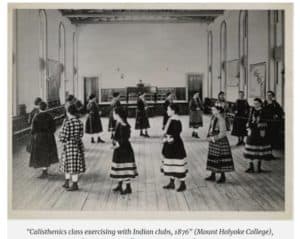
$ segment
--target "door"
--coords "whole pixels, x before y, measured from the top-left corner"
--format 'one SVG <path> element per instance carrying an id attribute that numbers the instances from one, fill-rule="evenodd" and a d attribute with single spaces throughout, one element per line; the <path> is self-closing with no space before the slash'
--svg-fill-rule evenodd
<path id="1" fill-rule="evenodd" d="M 91 94 L 95 94 L 97 99 L 97 102 L 99 102 L 99 90 L 98 81 L 98 77 L 84 77 L 84 104 L 86 105 L 88 103 L 88 99 Z"/>
<path id="2" fill-rule="evenodd" d="M 202 101 L 203 101 L 203 74 L 198 73 L 188 74 L 187 77 L 188 96 L 189 101 L 192 97 L 195 91 L 197 91 L 199 92 L 199 96 Z"/>

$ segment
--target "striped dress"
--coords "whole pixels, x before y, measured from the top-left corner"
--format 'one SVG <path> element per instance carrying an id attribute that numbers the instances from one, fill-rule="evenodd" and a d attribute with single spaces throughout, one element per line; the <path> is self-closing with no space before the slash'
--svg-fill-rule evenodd
<path id="1" fill-rule="evenodd" d="M 250 116 L 247 124 L 250 131 L 249 135 L 247 136 L 244 153 L 244 157 L 247 159 L 252 160 L 258 159 L 256 160 L 270 160 L 273 158 L 272 155 L 272 149 L 271 145 L 267 136 L 267 117 L 264 110 L 262 109 L 257 110 L 253 108 L 250 114 Z"/>
<path id="2" fill-rule="evenodd" d="M 207 170 L 217 173 L 227 172 L 234 171 L 234 165 L 230 145 L 228 139 L 226 135 L 226 125 L 224 117 L 221 115 L 219 116 L 212 116 L 210 123 L 208 134 L 208 137 L 214 137 L 215 142 L 210 141 L 209 144 L 208 156 L 207 165 Z"/>
<path id="3" fill-rule="evenodd" d="M 164 157 L 161 170 L 164 174 L 164 175 L 179 178 L 185 178 L 188 171 L 187 167 L 186 156 L 187 156 L 182 139 L 181 140 L 180 134 L 182 130 L 182 125 L 178 117 L 172 116 L 168 121 L 166 125 L 165 132 L 164 142 L 162 152 L 162 154 Z"/>
<path id="4" fill-rule="evenodd" d="M 138 175 L 137 170 L 137 166 L 136 166 L 134 153 L 130 142 L 129 140 L 130 136 L 130 126 L 128 123 L 124 125 L 120 123 L 116 123 L 115 133 L 113 137 L 113 143 L 118 143 L 119 147 L 114 150 L 111 168 L 110 177 L 116 179 L 123 179 L 134 178 Z"/>

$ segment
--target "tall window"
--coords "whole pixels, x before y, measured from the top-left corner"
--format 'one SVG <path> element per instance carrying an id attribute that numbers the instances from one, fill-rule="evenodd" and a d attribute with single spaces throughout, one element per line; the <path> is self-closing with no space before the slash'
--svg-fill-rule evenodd
<path id="1" fill-rule="evenodd" d="M 39 10 L 39 34 L 40 42 L 39 46 L 40 64 L 40 94 L 43 99 L 46 99 L 47 95 L 47 66 L 46 68 L 47 60 L 47 18 L 45 10 Z"/>
<path id="2" fill-rule="evenodd" d="M 61 81 L 60 94 L 60 99 L 61 103 L 64 102 L 65 102 L 66 86 L 66 80 L 65 73 L 66 75 L 65 52 L 65 28 L 62 22 L 59 25 L 59 61 L 61 65 L 61 78 L 60 83 Z"/>
<path id="3" fill-rule="evenodd" d="M 211 99 L 212 95 L 213 73 L 212 74 L 213 68 L 213 38 L 212 31 L 209 31 L 208 34 L 208 97 L 210 97 Z"/>
<path id="4" fill-rule="evenodd" d="M 221 24 L 220 31 L 220 77 L 220 90 L 225 91 L 226 91 L 226 69 L 227 51 L 227 32 L 226 23 L 224 20 Z"/>
<path id="5" fill-rule="evenodd" d="M 240 10 L 239 21 L 239 49 L 240 69 L 240 80 L 239 78 L 240 86 L 240 90 L 246 91 L 245 92 L 247 97 L 248 87 L 248 37 L 248 12 L 244 10 L 242 10 L 241 12 Z"/>

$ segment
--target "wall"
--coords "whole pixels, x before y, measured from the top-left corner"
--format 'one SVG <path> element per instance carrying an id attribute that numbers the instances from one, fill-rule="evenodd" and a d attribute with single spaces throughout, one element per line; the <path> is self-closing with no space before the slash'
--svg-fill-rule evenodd
<path id="1" fill-rule="evenodd" d="M 83 76 L 97 76 L 100 78 L 99 87 L 106 88 L 114 88 L 130 86 L 135 86 L 140 79 L 145 83 L 162 87 L 175 86 L 179 87 L 186 86 L 186 73 L 191 72 L 205 73 L 206 69 L 206 25 L 202 24 L 117 24 L 87 25 L 78 27 L 79 38 L 78 43 L 78 53 L 79 79 L 82 87 L 81 98 L 83 93 Z M 123 72 L 125 79 L 120 79 Z"/>
<path id="2" fill-rule="evenodd" d="M 16 12 L 15 22 L 13 24 L 15 27 L 16 45 L 14 55 L 15 55 L 16 63 L 15 70 L 16 68 L 16 81 L 15 79 L 16 86 L 15 93 L 17 96 L 14 101 L 14 109 L 19 104 L 25 104 L 28 111 L 32 110 L 34 98 L 42 95 L 41 84 L 41 78 L 39 65 L 40 49 L 39 51 L 40 41 L 39 26 L 40 22 L 39 17 L 39 10 L 35 9 L 18 9 Z M 72 37 L 73 33 L 76 29 L 67 19 L 63 18 L 57 10 L 46 10 L 47 20 L 47 50 L 49 59 L 58 60 L 58 30 L 60 22 L 64 24 L 66 31 L 66 64 L 65 68 L 66 84 L 66 91 L 72 92 L 73 88 L 73 83 L 72 42 Z"/>
<path id="3" fill-rule="evenodd" d="M 269 70 L 269 63 L 271 59 L 269 40 L 271 32 L 270 30 L 269 15 L 268 11 L 264 10 L 248 10 L 248 64 L 247 62 L 248 69 L 248 81 L 250 81 L 250 65 L 263 62 L 266 62 L 266 89 L 265 91 L 274 89 L 274 78 L 268 74 Z M 220 90 L 220 79 L 217 77 L 220 76 L 220 31 L 221 23 L 225 20 L 227 29 L 227 61 L 239 59 L 239 19 L 240 11 L 236 10 L 231 10 L 229 11 L 225 11 L 224 15 L 220 16 L 212 23 L 208 27 L 207 31 L 212 31 L 213 37 L 213 66 L 212 73 L 213 71 L 212 89 L 213 97 L 216 98 L 218 93 Z M 227 99 L 232 101 L 235 100 L 239 88 L 236 88 L 235 92 L 227 92 Z M 277 101 L 282 102 L 282 97 L 279 96 Z M 247 91 L 247 85 L 245 87 L 240 89 Z"/>

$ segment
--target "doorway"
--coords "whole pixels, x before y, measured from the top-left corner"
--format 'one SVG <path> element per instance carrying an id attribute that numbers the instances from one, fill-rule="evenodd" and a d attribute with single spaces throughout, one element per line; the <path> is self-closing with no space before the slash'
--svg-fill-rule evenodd
<path id="1" fill-rule="evenodd" d="M 187 76 L 187 85 L 188 95 L 188 99 L 189 101 L 192 97 L 194 92 L 197 91 L 199 92 L 199 96 L 202 102 L 203 100 L 203 74 L 197 73 L 188 73 Z"/>
<path id="2" fill-rule="evenodd" d="M 95 94 L 97 99 L 97 102 L 99 102 L 99 90 L 98 81 L 98 77 L 84 77 L 84 104 L 86 105 L 88 103 L 88 99 L 91 94 Z"/>

